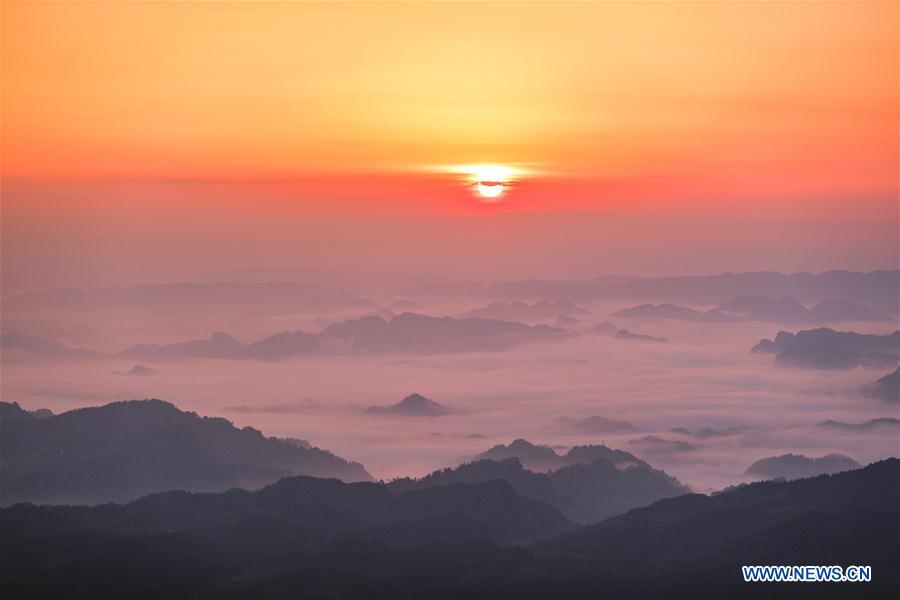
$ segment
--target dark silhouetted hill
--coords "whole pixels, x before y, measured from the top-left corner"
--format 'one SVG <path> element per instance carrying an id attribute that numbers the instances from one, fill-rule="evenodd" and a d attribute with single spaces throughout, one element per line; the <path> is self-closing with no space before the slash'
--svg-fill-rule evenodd
<path id="1" fill-rule="evenodd" d="M 864 397 L 876 399 L 889 403 L 895 404 L 900 403 L 900 366 L 892 372 L 876 380 L 861 387 L 859 391 Z"/>
<path id="2" fill-rule="evenodd" d="M 48 409 L 38 409 L 34 411 L 29 411 L 24 409 L 16 402 L 11 403 L 5 402 L 0 402 L 0 427 L 2 427 L 3 421 L 29 421 L 48 418 L 55 415 Z"/>
<path id="3" fill-rule="evenodd" d="M 4 568 L 0 575 L 5 598 L 62 597 L 117 598 L 289 598 L 312 597 L 357 598 L 833 598 L 894 598 L 900 582 L 900 546 L 896 543 L 900 521 L 900 460 L 888 459 L 862 469 L 808 479 L 755 483 L 711 496 L 691 494 L 667 499 L 574 531 L 560 514 L 545 504 L 524 499 L 502 480 L 475 485 L 450 484 L 394 495 L 387 486 L 292 477 L 255 493 L 237 490 L 218 494 L 161 493 L 124 506 L 72 507 L 17 506 L 0 511 Z M 741 565 L 870 565 L 874 579 L 867 583 L 748 584 L 742 580 Z M 525 547 L 503 545 L 527 539 L 538 539 Z"/>
<path id="4" fill-rule="evenodd" d="M 454 412 L 452 409 L 431 400 L 417 393 L 413 393 L 395 404 L 386 406 L 371 406 L 366 409 L 366 413 L 380 415 L 382 414 L 393 415 L 420 417 L 432 417 L 448 415 Z"/>
<path id="5" fill-rule="evenodd" d="M 778 456 L 758 460 L 748 467 L 745 473 L 756 477 L 770 479 L 782 478 L 787 479 L 795 479 L 845 471 L 859 468 L 860 464 L 848 457 L 840 454 L 830 454 L 817 458 L 812 458 L 801 455 L 791 454 Z"/>
<path id="6" fill-rule="evenodd" d="M 860 334 L 853 332 L 839 332 L 826 327 L 812 330 L 804 330 L 794 334 L 788 332 L 780 331 L 774 340 L 764 339 L 751 349 L 751 353 L 776 353 L 775 364 L 783 366 L 825 369 L 843 369 L 861 366 L 874 367 L 897 366 L 900 350 L 900 331 L 885 335 Z"/>
<path id="7" fill-rule="evenodd" d="M 308 449 L 263 436 L 259 431 L 249 427 L 238 429 L 225 419 L 202 417 L 159 400 L 114 402 L 101 407 L 80 409 L 43 419 L 6 419 L 10 405 L 4 403 L 4 417 L 0 425 L 0 452 L 3 458 L 0 468 L 0 501 L 4 505 L 20 502 L 63 504 L 70 503 L 97 503 L 130 500 L 149 493 L 177 489 L 201 491 L 218 491 L 236 487 L 256 488 L 293 474 L 340 478 L 349 481 L 370 480 L 371 476 L 357 463 L 349 462 L 321 449 Z"/>
<path id="8" fill-rule="evenodd" d="M 859 470 L 788 482 L 765 482 L 748 485 L 714 496 L 688 495 L 665 500 L 534 546 L 531 567 L 518 581 L 517 591 L 527 596 L 600 597 L 758 598 L 763 597 L 797 598 L 846 597 L 848 593 L 875 598 L 892 597 L 897 590 L 900 561 L 897 533 L 900 522 L 900 460 L 889 459 Z M 866 584 L 746 584 L 741 577 L 741 565 L 872 565 L 873 581 Z"/>
<path id="9" fill-rule="evenodd" d="M 0 511 L 3 534 L 4 567 L 1 582 L 6 598 L 65 596 L 70 597 L 175 598 L 198 593 L 216 581 L 237 586 L 269 576 L 284 568 L 331 555 L 335 543 L 347 549 L 336 566 L 353 569 L 355 553 L 378 548 L 381 553 L 436 544 L 464 545 L 468 544 L 511 545 L 572 530 L 572 524 L 552 507 L 518 495 L 509 484 L 499 479 L 475 485 L 449 484 L 396 494 L 383 484 L 365 483 L 346 484 L 336 480 L 293 476 L 254 492 L 236 490 L 215 494 L 172 492 L 152 495 L 127 504 L 89 507 L 40 507 L 22 504 Z M 294 590 L 292 597 L 307 595 L 301 590 Z"/>
<path id="10" fill-rule="evenodd" d="M 443 469 L 416 480 L 405 478 L 393 481 L 389 485 L 393 490 L 404 491 L 452 483 L 474 484 L 499 479 L 506 481 L 521 495 L 553 505 L 569 518 L 579 522 L 596 522 L 639 506 L 644 506 L 662 498 L 689 493 L 678 481 L 662 472 L 643 465 L 631 466 L 620 470 L 606 459 L 598 458 L 586 463 L 576 462 L 547 473 L 537 473 L 524 469 L 518 458 L 507 458 L 499 461 L 484 459 L 465 464 L 453 469 Z"/>
<path id="11" fill-rule="evenodd" d="M 646 462 L 625 451 L 612 449 L 602 445 L 588 445 L 571 447 L 564 455 L 557 454 L 553 449 L 546 446 L 537 445 L 520 438 L 507 445 L 499 444 L 476 456 L 474 460 L 486 459 L 491 460 L 501 460 L 509 458 L 517 458 L 525 469 L 537 472 L 545 472 L 578 463 L 589 463 L 599 458 L 609 461 L 620 469 L 634 465 L 649 466 Z"/>

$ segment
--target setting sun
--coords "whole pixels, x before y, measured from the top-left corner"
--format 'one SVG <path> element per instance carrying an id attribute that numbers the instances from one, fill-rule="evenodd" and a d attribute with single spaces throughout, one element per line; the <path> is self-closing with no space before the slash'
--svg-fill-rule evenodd
<path id="1" fill-rule="evenodd" d="M 477 190 L 480 195 L 486 198 L 495 198 L 500 196 L 504 190 L 504 185 L 502 182 L 494 181 L 479 181 L 477 185 Z"/>
<path id="2" fill-rule="evenodd" d="M 458 175 L 466 185 L 474 189 L 475 193 L 483 199 L 490 201 L 500 197 L 510 187 L 520 182 L 526 174 L 534 175 L 534 172 L 507 165 L 491 164 L 465 164 L 437 168 L 438 171 L 447 172 Z"/>

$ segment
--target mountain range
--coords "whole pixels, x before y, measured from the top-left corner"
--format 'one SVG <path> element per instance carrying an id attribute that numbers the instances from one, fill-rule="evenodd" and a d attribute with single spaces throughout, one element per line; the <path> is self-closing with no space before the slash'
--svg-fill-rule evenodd
<path id="1" fill-rule="evenodd" d="M 746 320 L 800 324 L 814 324 L 848 322 L 890 322 L 891 318 L 867 309 L 848 299 L 828 300 L 807 308 L 792 297 L 775 298 L 758 294 L 749 294 L 735 297 L 713 309 L 702 311 L 669 303 L 659 304 L 644 304 L 612 313 L 612 316 L 623 318 L 664 319 L 704 322 L 729 322 Z"/>
<path id="2" fill-rule="evenodd" d="M 759 478 L 770 479 L 782 478 L 787 479 L 796 479 L 840 472 L 855 469 L 860 467 L 859 463 L 844 455 L 834 453 L 817 458 L 794 454 L 788 454 L 760 459 L 756 461 L 747 468 L 746 474 Z"/>
<path id="3" fill-rule="evenodd" d="M 525 469 L 536 472 L 546 472 L 578 463 L 589 463 L 599 458 L 606 460 L 621 470 L 631 466 L 640 466 L 650 468 L 649 464 L 635 456 L 625 451 L 612 449 L 602 445 L 589 445 L 572 447 L 566 453 L 561 455 L 551 448 L 546 446 L 536 445 L 522 438 L 512 441 L 509 445 L 499 444 L 477 455 L 472 461 L 485 460 L 502 460 L 515 457 Z"/>
<path id="4" fill-rule="evenodd" d="M 840 332 L 827 328 L 800 331 L 795 334 L 780 330 L 773 340 L 763 339 L 751 349 L 752 353 L 775 353 L 775 364 L 783 366 L 826 369 L 854 368 L 858 366 L 879 367 L 895 367 L 900 359 L 900 330 L 884 335 L 861 334 L 854 332 Z"/>
<path id="5" fill-rule="evenodd" d="M 770 271 L 642 278 L 630 276 L 606 275 L 587 279 L 565 280 L 536 280 L 501 282 L 479 286 L 468 285 L 469 292 L 502 299 L 567 299 L 578 304 L 598 299 L 626 299 L 648 302 L 667 302 L 697 305 L 719 305 L 738 296 L 755 294 L 776 297 L 790 296 L 803 303 L 814 304 L 830 300 L 848 299 L 868 309 L 889 315 L 896 315 L 900 304 L 900 270 L 864 272 L 834 270 L 816 274 L 805 272 L 786 274 Z M 406 294 L 416 297 L 415 289 L 407 289 Z"/>
<path id="6" fill-rule="evenodd" d="M 677 597 L 681 598 L 836 597 L 893 597 L 900 582 L 900 554 L 896 537 L 900 521 L 900 461 L 891 458 L 861 469 L 809 479 L 748 484 L 714 495 L 689 494 L 666 499 L 586 527 L 577 528 L 550 505 L 524 497 L 501 478 L 484 483 L 435 485 L 403 492 L 386 485 L 291 477 L 255 492 L 236 490 L 215 494 L 172 492 L 154 495 L 123 505 L 53 507 L 22 504 L 0 510 L 4 564 L 0 579 L 5 598 L 48 597 L 209 598 L 372 597 L 509 598 Z M 741 565 L 796 564 L 871 565 L 874 579 L 866 584 L 746 584 L 741 577 Z"/>
<path id="7" fill-rule="evenodd" d="M 564 330 L 546 325 L 529 326 L 521 323 L 477 318 L 432 317 L 410 313 L 404 313 L 388 320 L 375 315 L 333 323 L 317 335 L 298 331 L 277 333 L 249 344 L 241 342 L 225 332 L 214 332 L 210 338 L 169 344 L 139 344 L 113 355 L 118 358 L 148 361 L 165 361 L 189 358 L 203 358 L 274 361 L 303 355 L 324 354 L 431 353 L 489 351 L 509 349 L 519 344 L 562 339 L 568 335 Z M 12 353 L 30 355 L 88 359 L 105 357 L 110 355 L 83 349 L 69 348 L 55 342 L 11 332 L 0 336 L 0 346 L 7 358 Z"/>
<path id="8" fill-rule="evenodd" d="M 89 504 L 126 501 L 151 493 L 177 489 L 193 491 L 220 491 L 235 487 L 257 488 L 274 482 L 285 476 L 301 474 L 322 477 L 333 477 L 348 481 L 366 481 L 372 478 L 360 464 L 342 459 L 325 450 L 301 447 L 296 444 L 269 437 L 250 427 L 238 429 L 225 419 L 202 417 L 159 400 L 134 400 L 75 410 L 43 418 L 23 410 L 17 404 L 1 403 L 0 424 L 0 502 L 5 505 L 21 502 L 61 504 L 74 503 Z"/>
<path id="9" fill-rule="evenodd" d="M 859 391 L 861 395 L 868 398 L 877 399 L 887 403 L 897 404 L 900 403 L 900 366 L 892 372 L 874 381 L 860 387 Z"/>
<path id="10" fill-rule="evenodd" d="M 534 472 L 523 468 L 519 459 L 514 457 L 498 460 L 480 459 L 453 469 L 439 470 L 419 479 L 402 478 L 392 481 L 389 485 L 393 490 L 406 491 L 456 483 L 476 484 L 497 479 L 506 480 L 520 495 L 552 505 L 573 521 L 583 523 L 596 522 L 608 517 L 663 498 L 689 493 L 689 489 L 672 477 L 645 464 L 633 465 L 620 469 L 604 458 L 587 459 L 588 452 L 584 452 L 585 462 L 580 460 L 546 473 Z"/>

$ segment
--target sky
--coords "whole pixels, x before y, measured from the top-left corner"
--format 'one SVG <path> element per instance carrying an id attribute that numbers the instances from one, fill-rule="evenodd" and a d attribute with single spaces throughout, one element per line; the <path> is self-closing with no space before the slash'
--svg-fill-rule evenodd
<path id="1" fill-rule="evenodd" d="M 2 3 L 2 72 L 3 280 L 7 289 L 128 282 L 140 276 L 156 280 L 212 276 L 222 265 L 356 267 L 501 277 L 532 261 L 538 272 L 588 275 L 610 270 L 645 273 L 768 269 L 897 268 L 898 127 L 900 39 L 896 2 L 646 3 L 33 3 Z M 506 165 L 519 173 L 498 199 L 482 198 L 459 168 L 474 164 Z M 581 223 L 596 223 L 594 234 L 582 231 Z"/>

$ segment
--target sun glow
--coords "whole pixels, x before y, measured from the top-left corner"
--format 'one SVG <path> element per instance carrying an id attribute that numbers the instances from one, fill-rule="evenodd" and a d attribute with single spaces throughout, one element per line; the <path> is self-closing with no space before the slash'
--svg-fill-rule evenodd
<path id="1" fill-rule="evenodd" d="M 493 164 L 465 164 L 440 167 L 441 171 L 449 172 L 460 176 L 467 186 L 472 188 L 476 194 L 486 201 L 495 201 L 500 197 L 512 186 L 519 183 L 527 173 L 524 169 L 507 165 Z"/>
<path id="2" fill-rule="evenodd" d="M 504 190 L 504 185 L 502 182 L 492 181 L 479 181 L 477 184 L 476 189 L 481 196 L 487 198 L 495 198 L 500 196 Z"/>

